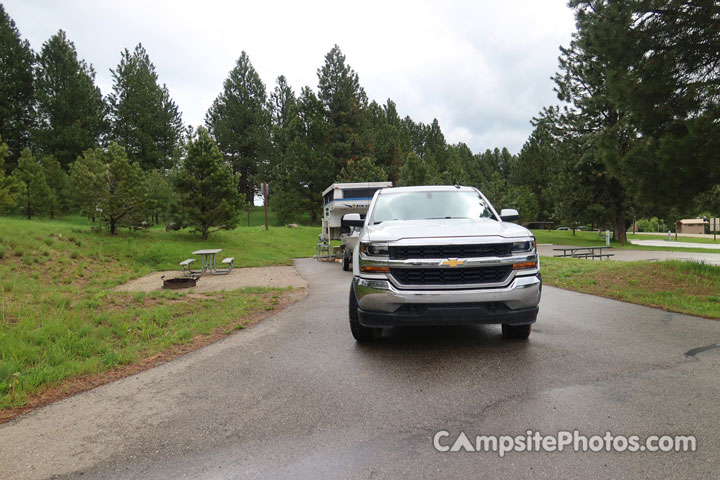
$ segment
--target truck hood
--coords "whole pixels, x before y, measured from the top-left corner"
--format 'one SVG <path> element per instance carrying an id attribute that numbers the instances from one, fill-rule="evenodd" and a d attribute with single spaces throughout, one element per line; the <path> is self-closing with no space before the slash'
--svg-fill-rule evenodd
<path id="1" fill-rule="evenodd" d="M 479 240 L 484 237 L 506 238 L 527 237 L 532 236 L 531 232 L 524 227 L 511 223 L 497 221 L 489 219 L 435 219 L 433 220 L 420 220 L 388 221 L 373 225 L 368 225 L 363 235 L 364 239 L 375 242 L 392 242 L 422 238 L 423 239 L 433 239 L 474 237 Z"/>

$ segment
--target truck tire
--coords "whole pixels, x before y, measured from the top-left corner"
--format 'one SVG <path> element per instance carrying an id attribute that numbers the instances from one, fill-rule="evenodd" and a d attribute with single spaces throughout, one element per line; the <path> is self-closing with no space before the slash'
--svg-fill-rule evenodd
<path id="1" fill-rule="evenodd" d="M 345 271 L 349 271 L 350 269 L 350 259 L 348 255 L 343 254 L 342 261 L 342 269 Z"/>
<path id="2" fill-rule="evenodd" d="M 532 324 L 522 325 L 514 325 L 502 324 L 502 333 L 503 337 L 511 339 L 527 339 L 531 332 Z"/>
<path id="3" fill-rule="evenodd" d="M 349 320 L 351 332 L 357 342 L 369 342 L 378 339 L 382 333 L 382 328 L 374 328 L 362 326 L 359 322 L 358 313 L 358 308 L 356 296 L 353 288 L 351 285 L 349 297 Z"/>

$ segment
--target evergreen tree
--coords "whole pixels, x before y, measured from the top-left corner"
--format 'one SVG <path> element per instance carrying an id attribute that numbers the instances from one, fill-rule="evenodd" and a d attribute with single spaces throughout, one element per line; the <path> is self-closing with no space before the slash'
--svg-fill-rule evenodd
<path id="1" fill-rule="evenodd" d="M 5 169 L 8 173 L 14 169 L 21 152 L 29 143 L 29 136 L 33 123 L 34 110 L 33 61 L 33 53 L 28 42 L 20 38 L 20 34 L 14 22 L 7 14 L 2 4 L 0 4 L 0 136 L 6 143 L 8 147 Z"/>
<path id="2" fill-rule="evenodd" d="M 523 146 L 517 158 L 512 164 L 510 170 L 511 183 L 515 186 L 528 188 L 534 195 L 538 204 L 538 217 L 528 220 L 542 220 L 546 221 L 552 218 L 555 212 L 555 206 L 563 201 L 556 186 L 562 182 L 561 173 L 562 158 L 560 154 L 562 146 L 553 129 L 553 123 L 542 117 L 533 121 L 534 129 L 530 136 Z"/>
<path id="3" fill-rule="evenodd" d="M 425 185 L 430 184 L 428 174 L 427 167 L 420 155 L 415 152 L 409 152 L 405 161 L 399 172 L 399 177 L 398 186 L 406 186 Z"/>
<path id="4" fill-rule="evenodd" d="M 223 160 L 223 155 L 207 130 L 201 127 L 187 145 L 185 158 L 181 169 L 176 178 L 176 186 L 178 194 L 178 205 L 181 224 L 193 226 L 195 231 L 201 233 L 203 239 L 207 239 L 213 227 L 219 230 L 236 228 L 241 200 L 237 192 L 238 177 Z"/>
<path id="5" fill-rule="evenodd" d="M 329 129 L 330 152 L 334 159 L 335 166 L 338 171 L 344 166 L 349 159 L 356 159 L 369 154 L 369 147 L 366 142 L 368 123 L 367 111 L 368 101 L 365 91 L 360 85 L 358 76 L 350 66 L 345 63 L 346 58 L 336 44 L 325 57 L 325 64 L 318 70 L 319 86 L 319 97 L 323 104 L 325 116 Z"/>
<path id="6" fill-rule="evenodd" d="M 293 199 L 297 201 L 301 209 L 309 212 L 313 223 L 317 223 L 322 207 L 322 191 L 332 184 L 337 172 L 328 145 L 329 126 L 325 120 L 322 102 L 309 87 L 303 87 L 297 103 L 297 112 L 290 124 L 292 140 L 286 165 L 287 180 L 281 185 L 295 192 Z"/>
<path id="7" fill-rule="evenodd" d="M 157 225 L 161 218 L 165 217 L 169 212 L 175 200 L 175 193 L 170 182 L 166 176 L 155 170 L 151 170 L 146 174 L 147 210 L 150 215 L 152 222 Z"/>
<path id="8" fill-rule="evenodd" d="M 13 176 L 7 176 L 5 173 L 5 160 L 8 155 L 8 146 L 0 139 L 0 212 L 15 206 L 17 197 L 19 195 L 23 185 L 22 183 L 17 181 Z"/>
<path id="9" fill-rule="evenodd" d="M 243 51 L 224 83 L 224 90 L 215 100 L 206 115 L 205 122 L 208 129 L 215 139 L 219 148 L 226 156 L 235 174 L 240 174 L 239 191 L 247 202 L 252 202 L 255 194 L 259 189 L 257 176 L 269 153 L 270 139 L 270 115 L 266 106 L 267 100 L 265 86 L 253 67 L 247 54 Z"/>
<path id="10" fill-rule="evenodd" d="M 132 225 L 138 222 L 146 210 L 146 186 L 144 181 L 144 172 L 138 163 L 129 159 L 123 148 L 112 141 L 106 151 L 99 148 L 88 150 L 71 165 L 70 171 L 76 193 L 83 212 L 94 217 L 99 217 L 108 228 L 111 235 L 115 235 L 120 225 Z"/>
<path id="11" fill-rule="evenodd" d="M 273 183 L 282 179 L 286 172 L 285 165 L 289 160 L 292 137 L 291 124 L 297 113 L 297 99 L 294 92 L 288 84 L 285 77 L 281 75 L 277 79 L 277 85 L 269 97 L 268 105 L 271 121 L 271 147 L 270 160 L 264 172 L 264 178 Z"/>
<path id="12" fill-rule="evenodd" d="M 632 36 L 628 33 L 633 22 L 632 15 L 627 5 L 621 2 L 613 2 L 610 12 L 602 2 L 596 2 L 592 8 L 609 15 L 608 19 L 599 29 L 595 22 L 599 18 L 595 14 L 589 15 L 582 8 L 576 11 L 577 29 L 569 46 L 561 49 L 560 66 L 561 71 L 553 77 L 556 85 L 559 99 L 572 105 L 559 117 L 560 128 L 564 131 L 565 141 L 576 144 L 572 151 L 577 152 L 577 157 L 566 159 L 574 163 L 570 175 L 563 177 L 565 182 L 580 183 L 587 194 L 585 204 L 593 206 L 596 215 L 602 215 L 606 218 L 596 218 L 600 222 L 612 221 L 615 238 L 625 242 L 627 221 L 631 216 L 633 190 L 628 188 L 628 155 L 638 139 L 638 132 L 630 121 L 627 110 L 608 89 L 620 71 L 632 68 L 634 51 Z M 614 44 L 612 49 L 607 48 L 610 43 Z"/>
<path id="13" fill-rule="evenodd" d="M 369 132 L 370 136 L 369 144 L 377 165 L 383 168 L 388 174 L 388 179 L 397 184 L 399 177 L 399 171 L 410 149 L 410 136 L 398 114 L 396 104 L 390 98 L 383 107 L 372 101 L 368 109 L 369 117 Z"/>
<path id="14" fill-rule="evenodd" d="M 387 175 L 383 168 L 376 165 L 372 158 L 368 157 L 363 157 L 357 160 L 353 159 L 349 160 L 340 173 L 338 181 L 343 182 L 378 182 L 387 180 Z"/>
<path id="15" fill-rule="evenodd" d="M 171 98 L 167 87 L 159 85 L 156 70 L 142 44 L 138 44 L 132 54 L 126 49 L 122 52 L 121 61 L 112 74 L 114 80 L 113 91 L 108 97 L 111 123 L 111 137 L 124 148 L 131 160 L 139 162 L 143 169 L 168 169 L 172 167 L 180 145 L 183 129 L 181 117 L 178 108 Z"/>
<path id="16" fill-rule="evenodd" d="M 81 213 L 94 222 L 98 214 L 99 200 L 106 183 L 105 179 L 106 173 L 106 153 L 100 148 L 86 150 L 75 162 L 70 165 L 70 183 L 72 190 L 72 195 L 74 202 L 80 209 Z"/>
<path id="17" fill-rule="evenodd" d="M 444 171 L 441 177 L 441 183 L 448 184 L 472 185 L 471 180 L 473 176 L 471 170 L 474 159 L 472 152 L 466 144 L 461 142 L 455 145 L 448 145 L 446 151 L 447 160 Z"/>
<path id="18" fill-rule="evenodd" d="M 594 42 L 605 42 L 597 47 L 610 57 L 629 58 L 629 68 L 619 64 L 608 77 L 608 94 L 627 114 L 628 119 L 638 131 L 639 141 L 632 142 L 629 153 L 621 159 L 626 178 L 631 178 L 636 204 L 653 204 L 653 214 L 665 214 L 674 209 L 685 209 L 688 205 L 688 192 L 705 193 L 720 183 L 720 164 L 717 160 L 717 153 L 720 149 L 720 71 L 717 67 L 717 57 L 720 50 L 720 5 L 717 1 L 699 0 L 649 0 L 640 2 L 573 2 L 579 17 L 583 22 L 587 36 Z M 610 35 L 616 35 L 618 18 L 629 18 L 621 35 L 629 40 L 622 42 L 609 41 Z"/>
<path id="19" fill-rule="evenodd" d="M 70 205 L 70 193 L 69 176 L 61 166 L 59 161 L 52 156 L 47 155 L 41 158 L 41 163 L 48 187 L 50 188 L 52 194 L 48 200 L 47 212 L 52 220 L 60 214 L 67 211 Z"/>
<path id="20" fill-rule="evenodd" d="M 91 66 L 78 59 L 74 44 L 68 40 L 64 31 L 60 31 L 45 42 L 37 59 L 36 76 L 36 88 L 38 123 L 35 138 L 35 143 L 40 152 L 54 157 L 66 168 L 84 151 L 97 145 L 106 127 L 105 119 L 106 109 L 100 90 L 94 84 L 95 72 Z"/>
<path id="21" fill-rule="evenodd" d="M 275 128 L 282 130 L 288 128 L 297 102 L 296 96 L 292 89 L 288 84 L 284 75 L 280 75 L 276 81 L 277 85 L 270 95 L 268 109 L 270 113 L 271 123 L 275 132 Z"/>
<path id="22" fill-rule="evenodd" d="M 25 148 L 21 153 L 17 167 L 13 173 L 14 178 L 23 185 L 18 199 L 18 204 L 23 214 L 29 220 L 36 215 L 47 212 L 49 208 L 56 200 L 52 191 L 48 186 L 42 166 L 37 161 L 28 148 Z"/>

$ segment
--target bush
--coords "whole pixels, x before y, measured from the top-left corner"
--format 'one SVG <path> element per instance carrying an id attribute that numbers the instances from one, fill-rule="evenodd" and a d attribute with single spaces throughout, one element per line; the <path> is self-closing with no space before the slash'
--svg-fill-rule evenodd
<path id="1" fill-rule="evenodd" d="M 657 217 L 653 217 L 649 219 L 641 219 L 636 221 L 637 227 L 637 232 L 658 232 L 659 221 Z"/>

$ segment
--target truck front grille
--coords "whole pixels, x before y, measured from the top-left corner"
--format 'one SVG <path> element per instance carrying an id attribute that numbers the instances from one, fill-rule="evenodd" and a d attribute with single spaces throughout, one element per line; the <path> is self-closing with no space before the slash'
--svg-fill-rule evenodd
<path id="1" fill-rule="evenodd" d="M 508 265 L 500 266 L 456 268 L 391 268 L 390 272 L 395 279 L 402 285 L 417 285 L 421 286 L 432 285 L 457 285 L 501 283 L 509 276 L 512 270 L 512 266 Z"/>
<path id="2" fill-rule="evenodd" d="M 501 243 L 497 244 L 481 244 L 459 245 L 436 245 L 414 246 L 389 246 L 389 255 L 391 260 L 423 259 L 466 258 L 474 258 L 496 256 L 500 257 L 504 256 L 508 256 L 512 254 L 512 243 Z"/>

